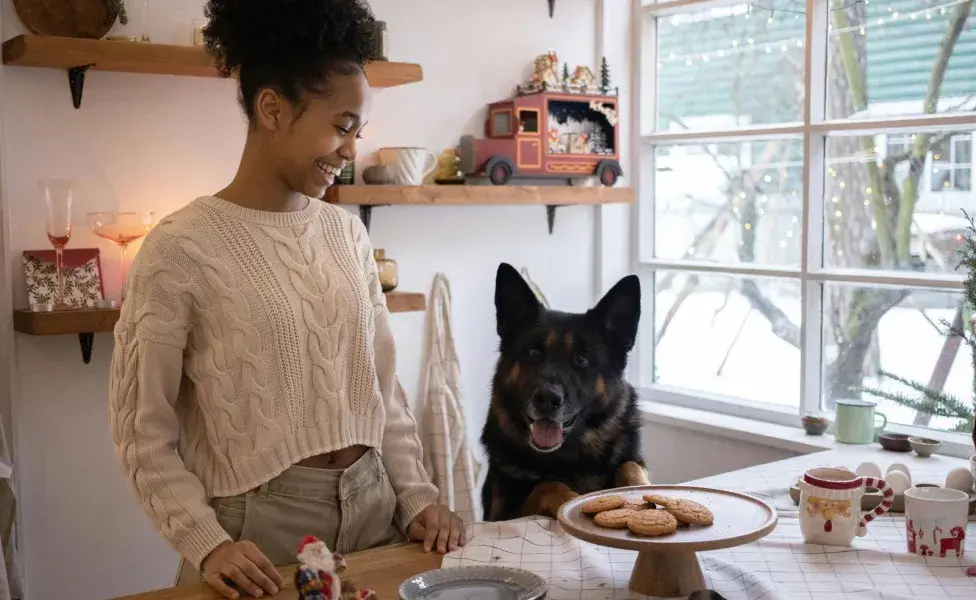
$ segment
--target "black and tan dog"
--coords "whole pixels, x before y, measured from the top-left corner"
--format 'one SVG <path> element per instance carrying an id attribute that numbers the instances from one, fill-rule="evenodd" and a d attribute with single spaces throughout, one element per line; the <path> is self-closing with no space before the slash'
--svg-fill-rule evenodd
<path id="1" fill-rule="evenodd" d="M 640 283 L 636 275 L 623 278 L 590 310 L 580 315 L 545 309 L 525 281 L 512 266 L 502 263 L 497 271 L 495 299 L 500 355 L 493 380 L 490 412 L 481 437 L 490 465 L 482 492 L 484 520 L 497 521 L 532 515 L 555 516 L 560 506 L 575 496 L 603 489 L 650 483 L 640 451 L 640 423 L 635 389 L 623 379 L 629 353 L 634 346 L 641 310 Z"/>

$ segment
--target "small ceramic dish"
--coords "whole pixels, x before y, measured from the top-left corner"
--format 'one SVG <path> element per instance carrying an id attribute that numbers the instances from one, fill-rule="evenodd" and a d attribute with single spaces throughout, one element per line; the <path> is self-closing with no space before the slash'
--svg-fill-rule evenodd
<path id="1" fill-rule="evenodd" d="M 400 600 L 541 600 L 547 595 L 548 587 L 546 581 L 537 575 L 526 570 L 496 566 L 470 566 L 438 569 L 419 574 L 403 582 L 399 589 Z"/>
<path id="2" fill-rule="evenodd" d="M 883 449 L 894 452 L 911 452 L 912 447 L 909 441 L 909 436 L 904 434 L 888 433 L 883 433 L 878 436 L 878 440 Z"/>
<path id="3" fill-rule="evenodd" d="M 914 436 L 908 440 L 911 447 L 919 457 L 929 457 L 936 452 L 937 452 L 942 445 L 942 442 L 932 439 Z"/>
<path id="4" fill-rule="evenodd" d="M 824 435 L 829 425 L 829 420 L 823 417 L 819 417 L 811 415 L 806 415 L 801 418 L 801 423 L 807 435 L 816 436 Z"/>

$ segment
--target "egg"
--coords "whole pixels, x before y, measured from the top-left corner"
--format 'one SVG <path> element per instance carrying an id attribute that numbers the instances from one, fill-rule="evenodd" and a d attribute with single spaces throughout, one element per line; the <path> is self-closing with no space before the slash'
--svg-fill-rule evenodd
<path id="1" fill-rule="evenodd" d="M 969 469 L 965 467 L 959 467 L 950 471 L 947 476 L 945 482 L 945 487 L 969 493 L 973 490 L 973 484 L 974 482 L 973 475 Z"/>
<path id="2" fill-rule="evenodd" d="M 911 474 L 909 468 L 905 465 L 901 463 L 892 463 L 888 468 L 886 472 L 886 481 L 888 475 L 895 471 L 899 471 L 905 474 L 908 477 L 910 484 L 912 480 Z"/>
<path id="3" fill-rule="evenodd" d="M 855 471 L 856 474 L 863 477 L 869 477 L 877 479 L 882 479 L 882 472 L 879 466 L 872 462 L 864 462 L 857 467 Z"/>
<path id="4" fill-rule="evenodd" d="M 904 494 L 911 486 L 911 482 L 908 475 L 900 471 L 891 471 L 886 475 L 884 479 L 896 496 Z"/>

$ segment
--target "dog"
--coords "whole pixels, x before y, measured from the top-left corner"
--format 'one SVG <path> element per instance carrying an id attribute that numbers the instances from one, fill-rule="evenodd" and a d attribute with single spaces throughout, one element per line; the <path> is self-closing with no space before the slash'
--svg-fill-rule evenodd
<path id="1" fill-rule="evenodd" d="M 579 495 L 604 489 L 650 484 L 649 475 L 641 455 L 640 420 L 635 389 L 625 380 L 625 368 L 636 338 L 641 310 L 641 291 L 638 276 L 625 276 L 591 309 L 584 313 L 568 313 L 544 308 L 528 284 L 512 266 L 502 262 L 496 273 L 495 300 L 499 355 L 493 378 L 490 407 L 481 438 L 488 460 L 488 471 L 482 490 L 483 520 L 496 521 L 536 515 L 554 518 L 562 504 Z"/>

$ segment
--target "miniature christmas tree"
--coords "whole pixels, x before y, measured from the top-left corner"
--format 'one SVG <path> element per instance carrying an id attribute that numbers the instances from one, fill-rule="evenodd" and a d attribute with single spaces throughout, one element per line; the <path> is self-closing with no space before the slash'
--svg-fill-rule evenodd
<path id="1" fill-rule="evenodd" d="M 611 81 L 610 74 L 607 62 L 604 56 L 601 61 L 601 88 L 604 93 L 609 93 L 611 86 Z"/>
<path id="2" fill-rule="evenodd" d="M 570 83 L 570 74 L 568 66 L 568 63 L 564 62 L 563 70 L 562 75 L 562 84 L 565 89 Z"/>
<path id="3" fill-rule="evenodd" d="M 890 373 L 882 371 L 879 375 L 901 383 L 918 393 L 921 397 L 914 397 L 898 392 L 865 387 L 861 390 L 874 396 L 886 399 L 924 414 L 957 419 L 954 431 L 964 433 L 971 433 L 975 450 L 976 448 L 976 376 L 972 382 L 973 396 L 969 402 L 957 398 L 940 390 L 932 389 L 920 382 L 908 380 Z M 966 278 L 964 284 L 965 302 L 970 311 L 976 307 L 976 223 L 970 215 L 963 211 L 968 223 L 969 234 L 965 236 L 959 267 L 966 269 Z M 959 338 L 970 348 L 972 362 L 976 365 L 976 318 L 969 318 L 968 328 L 955 326 L 943 319 L 942 324 L 946 336 Z"/>

